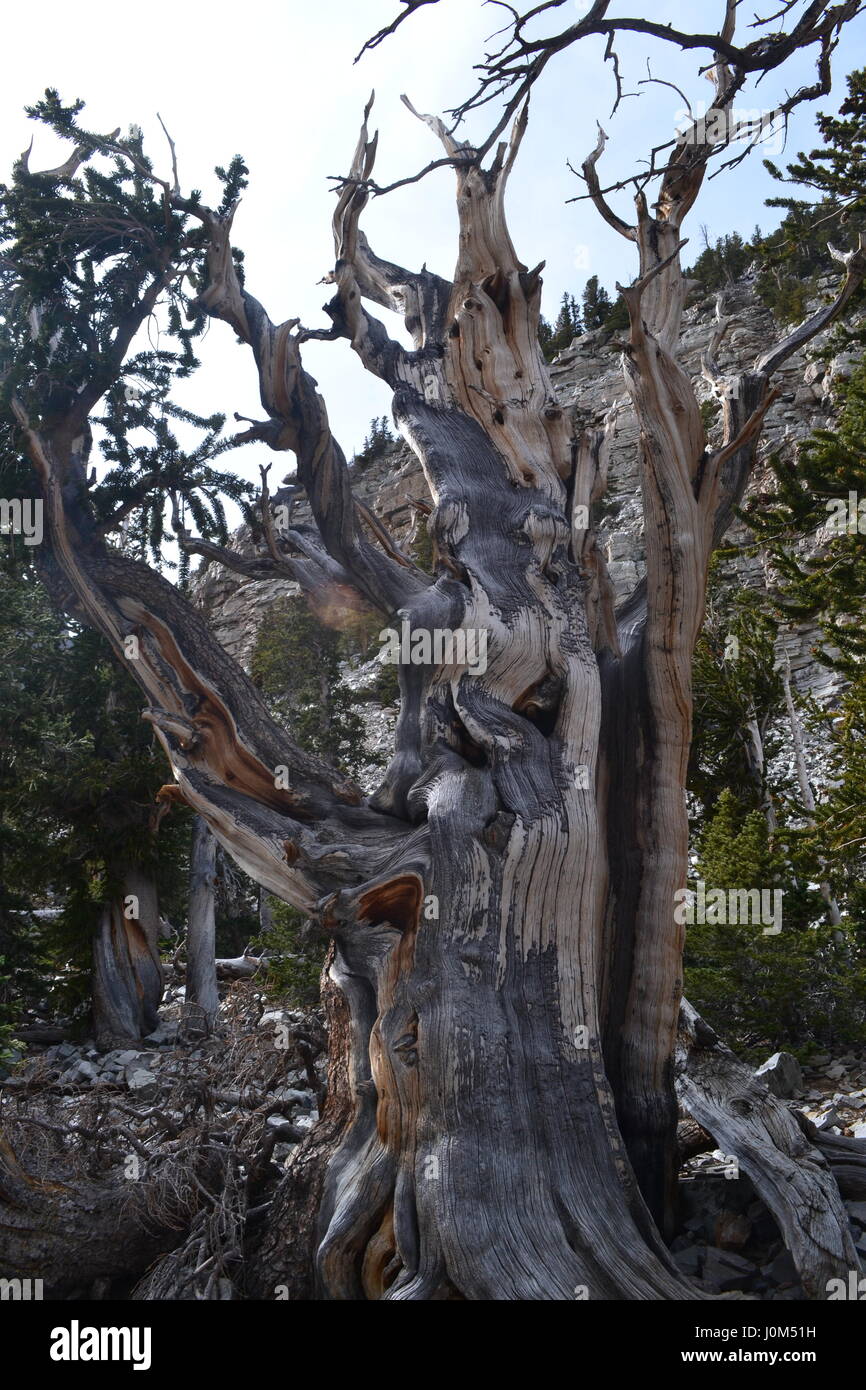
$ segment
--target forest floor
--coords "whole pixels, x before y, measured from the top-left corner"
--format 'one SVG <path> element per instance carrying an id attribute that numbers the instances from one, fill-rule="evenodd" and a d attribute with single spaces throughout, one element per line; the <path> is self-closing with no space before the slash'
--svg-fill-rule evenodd
<path id="1" fill-rule="evenodd" d="M 168 989 L 158 1029 L 139 1045 L 100 1051 L 88 1040 L 33 1046 L 0 1085 L 0 1128 L 28 1173 L 69 1183 L 77 1178 L 111 1187 L 133 1183 L 147 1218 L 163 1231 L 162 1254 L 145 1267 L 67 1287 L 58 1296 L 91 1298 L 243 1298 L 243 1247 L 251 1228 L 265 1218 L 270 1201 L 301 1140 L 316 1122 L 324 1098 L 327 1038 L 320 1014 L 284 1008 L 251 979 L 226 988 L 217 1033 L 207 1038 L 197 1032 L 178 985 Z M 704 1292 L 738 1294 L 762 1300 L 796 1300 L 805 1297 L 773 1218 L 731 1156 L 715 1151 L 701 1152 L 685 1161 L 680 1173 L 680 1223 L 670 1248 L 679 1267 Z M 847 1052 L 839 1057 L 817 1053 L 801 1071 L 788 1058 L 786 1100 L 826 1132 L 866 1138 L 866 1055 Z M 855 1244 L 866 1265 L 866 1201 L 846 1202 Z"/>

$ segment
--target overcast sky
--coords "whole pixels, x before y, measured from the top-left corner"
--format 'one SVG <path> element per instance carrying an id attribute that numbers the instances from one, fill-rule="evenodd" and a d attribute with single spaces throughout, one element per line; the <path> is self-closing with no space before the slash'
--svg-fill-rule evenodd
<path id="1" fill-rule="evenodd" d="M 398 100 L 404 91 L 421 111 L 441 112 L 466 94 L 485 38 L 505 20 L 506 10 L 471 0 L 446 0 L 421 11 L 381 47 L 353 66 L 353 58 L 366 37 L 395 15 L 398 0 L 246 0 L 245 5 L 152 0 L 141 6 L 96 0 L 5 6 L 3 25 L 7 57 L 0 106 L 0 161 L 5 172 L 35 129 L 22 112 L 49 85 L 87 102 L 86 123 L 105 131 L 138 123 L 157 166 L 167 164 L 167 149 L 155 116 L 158 110 L 177 143 L 181 184 L 215 194 L 212 169 L 240 151 L 250 167 L 251 182 L 235 221 L 236 240 L 246 251 L 247 283 L 275 320 L 297 315 L 309 326 L 322 325 L 327 288 L 317 283 L 332 265 L 330 175 L 346 172 L 370 89 L 377 94 L 372 124 L 381 130 L 376 177 L 383 182 L 413 172 L 440 151 L 431 134 Z M 579 164 L 595 143 L 597 118 L 611 135 L 603 170 L 623 172 L 670 135 L 683 103 L 669 87 L 637 85 L 648 73 L 676 82 L 695 104 L 708 99 L 710 85 L 696 74 L 700 59 L 636 36 L 619 44 L 627 90 L 637 92 L 609 123 L 614 88 L 600 42 L 587 41 L 554 60 L 533 100 L 529 128 L 510 187 L 509 214 L 515 246 L 528 265 L 546 260 L 544 310 L 552 318 L 563 290 L 578 294 L 593 273 L 609 288 L 634 274 L 633 252 L 585 203 L 565 204 L 580 189 L 565 162 Z M 456 258 L 452 176 L 447 170 L 369 205 L 363 224 L 378 254 L 450 275 Z M 346 344 L 310 344 L 304 358 L 326 396 L 334 429 L 348 455 L 361 446 L 370 418 L 388 411 L 388 391 L 364 371 Z M 689 222 L 687 260 L 700 251 L 702 223 L 712 235 L 774 225 L 780 215 L 762 205 L 774 188 L 754 154 L 742 166 L 708 183 Z M 222 324 L 212 324 L 201 352 L 205 366 L 186 401 L 205 411 L 260 413 L 251 358 Z M 615 14 L 648 14 L 687 27 L 716 26 L 724 0 L 621 0 Z M 848 72 L 866 61 L 866 17 L 851 24 L 834 60 L 836 91 L 818 106 L 836 110 Z M 771 107 L 780 94 L 812 79 L 812 56 L 802 56 L 737 104 L 740 109 Z M 793 120 L 787 156 L 813 144 L 813 108 Z M 32 168 L 57 163 L 50 136 L 38 129 Z M 256 463 L 274 457 L 256 445 L 233 465 L 253 478 Z M 742 28 L 759 12 L 777 10 L 774 0 L 744 0 Z M 587 6 L 573 0 L 557 13 L 567 19 Z M 487 118 L 467 132 L 483 133 Z"/>

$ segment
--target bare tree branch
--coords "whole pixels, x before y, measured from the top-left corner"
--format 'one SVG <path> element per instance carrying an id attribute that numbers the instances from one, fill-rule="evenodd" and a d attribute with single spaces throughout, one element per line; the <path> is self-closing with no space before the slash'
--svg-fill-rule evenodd
<path id="1" fill-rule="evenodd" d="M 367 103 L 350 171 L 339 190 L 332 223 L 336 258 L 335 269 L 325 279 L 337 287 L 337 300 L 329 309 L 338 330 L 348 336 L 366 366 L 394 386 L 401 380 L 410 379 L 415 365 L 413 358 L 388 336 L 383 325 L 368 314 L 362 303 L 363 297 L 401 314 L 419 351 L 428 343 L 440 340 L 452 286 L 426 270 L 411 272 L 375 256 L 359 226 L 360 217 L 368 201 L 371 175 L 375 160 L 378 136 L 369 137 L 368 120 L 373 102 L 373 95 Z"/>
<path id="2" fill-rule="evenodd" d="M 437 0 L 401 0 L 402 4 L 406 7 L 403 13 L 397 16 L 391 24 L 381 29 L 374 35 L 366 41 L 355 57 L 354 62 L 358 62 L 364 53 L 377 47 L 398 29 L 400 25 L 416 11 L 425 5 L 432 3 L 437 3 Z"/>
<path id="3" fill-rule="evenodd" d="M 634 241 L 636 235 L 635 228 L 629 225 L 614 212 L 606 201 L 600 186 L 596 166 L 603 153 L 608 137 L 599 123 L 598 125 L 598 141 L 596 147 L 583 163 L 583 176 L 588 188 L 590 197 L 602 217 L 614 230 L 627 239 Z"/>
<path id="4" fill-rule="evenodd" d="M 796 52 L 818 46 L 816 82 L 799 89 L 779 105 L 775 114 L 785 116 L 799 105 L 829 91 L 830 61 L 843 27 L 865 9 L 864 0 L 814 0 L 786 5 L 774 18 L 784 17 L 803 3 L 803 10 L 790 30 L 764 35 L 745 44 L 734 43 L 738 0 L 726 0 L 724 17 L 718 32 L 685 30 L 659 20 L 642 17 L 608 17 L 609 0 L 597 0 L 583 18 L 555 33 L 530 39 L 524 34 L 527 26 L 541 15 L 561 8 L 565 0 L 551 0 L 520 13 L 513 12 L 510 39 L 494 54 L 488 54 L 477 66 L 479 77 L 475 90 L 450 113 L 458 125 L 467 115 L 500 98 L 506 103 L 493 131 L 477 151 L 483 158 L 539 79 L 549 60 L 582 40 L 595 36 L 606 38 L 604 57 L 612 66 L 616 91 L 614 112 L 624 96 L 615 40 L 619 34 L 641 34 L 685 51 L 706 51 L 713 56 L 708 68 L 714 75 L 719 105 L 726 106 L 750 75 L 760 80 L 783 65 Z M 374 191 L 381 193 L 417 180 L 444 162 L 436 161 L 415 175 Z M 374 38 L 378 44 L 413 12 L 411 8 Z M 715 156 L 731 143 L 727 140 L 713 144 L 703 157 Z M 645 187 L 646 175 L 635 175 L 605 191 L 609 192 L 639 178 Z M 734 159 L 738 163 L 754 146 L 754 141 Z M 758 21 L 757 27 L 766 27 L 770 19 Z"/>
<path id="5" fill-rule="evenodd" d="M 314 381 L 301 365 L 300 353 L 301 334 L 296 333 L 297 319 L 275 327 L 259 302 L 240 286 L 232 255 L 230 234 L 233 212 L 223 219 L 209 214 L 211 245 L 208 257 L 211 280 L 196 305 L 213 317 L 226 321 L 253 350 L 259 373 L 261 399 L 269 419 L 257 434 L 275 451 L 292 450 L 298 458 L 298 478 L 306 489 L 318 531 L 331 557 L 352 575 L 354 584 L 373 605 L 390 615 L 408 596 L 429 584 L 429 577 L 416 570 L 411 571 L 374 549 L 360 530 L 345 456 L 331 433 L 326 408 Z"/>

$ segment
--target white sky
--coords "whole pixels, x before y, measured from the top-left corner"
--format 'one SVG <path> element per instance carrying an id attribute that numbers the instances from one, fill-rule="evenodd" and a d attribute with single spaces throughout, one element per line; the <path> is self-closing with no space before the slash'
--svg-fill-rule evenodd
<path id="1" fill-rule="evenodd" d="M 398 12 L 397 0 L 250 0 L 245 5 L 152 0 L 141 6 L 96 0 L 76 4 L 44 0 L 34 6 L 8 5 L 2 18 L 7 56 L 0 105 L 0 166 L 6 172 L 35 130 L 22 111 L 52 84 L 65 100 L 86 99 L 85 123 L 102 130 L 139 123 L 156 166 L 167 165 L 167 149 L 155 117 L 159 110 L 177 145 L 181 183 L 215 197 L 212 169 L 240 151 L 250 167 L 251 182 L 235 221 L 236 242 L 246 251 L 247 283 L 275 320 L 298 315 L 307 326 L 321 326 L 328 288 L 317 284 L 332 263 L 330 220 L 333 197 L 326 176 L 347 170 L 368 92 L 377 89 L 372 124 L 381 130 L 376 176 L 382 183 L 414 171 L 440 152 L 432 135 L 398 100 L 405 90 L 419 110 L 441 112 L 466 94 L 485 38 L 505 21 L 506 11 L 471 0 L 446 0 L 419 12 L 382 46 L 353 67 L 352 59 L 365 39 Z M 637 87 L 650 56 L 654 75 L 678 82 L 694 104 L 707 98 L 710 86 L 695 74 L 703 55 L 685 55 L 637 36 L 619 44 L 627 91 L 642 91 L 608 123 L 614 88 L 598 42 L 582 43 L 553 61 L 533 101 L 529 128 L 510 187 L 509 212 L 514 245 L 529 266 L 546 259 L 544 311 L 553 318 L 564 289 L 578 295 L 593 272 L 612 292 L 615 281 L 633 277 L 633 252 L 585 203 L 564 205 L 580 188 L 565 161 L 578 165 L 595 143 L 597 117 L 611 135 L 602 175 L 624 171 L 670 135 L 683 103 L 668 87 Z M 377 253 L 414 268 L 422 264 L 449 276 L 456 257 L 451 175 L 447 170 L 369 205 L 363 224 Z M 349 456 L 361 445 L 371 416 L 388 413 L 388 389 L 364 372 L 347 344 L 309 344 L 304 357 L 326 397 L 335 433 Z M 710 182 L 689 222 L 687 261 L 701 249 L 700 224 L 707 224 L 712 236 L 774 225 L 780 215 L 762 204 L 775 189 L 754 154 L 741 167 Z M 214 323 L 200 351 L 205 365 L 184 400 L 201 411 L 261 415 L 250 353 L 236 345 L 230 329 Z M 620 0 L 615 14 L 651 14 L 687 28 L 716 27 L 724 0 Z M 848 71 L 866 62 L 866 16 L 851 24 L 834 58 L 835 91 L 818 106 L 836 110 Z M 738 106 L 770 108 L 781 93 L 812 79 L 812 57 L 800 57 Z M 226 458 L 228 466 L 257 479 L 257 462 L 273 461 L 275 478 L 294 467 L 258 445 Z M 814 144 L 811 108 L 793 120 L 787 155 Z M 49 135 L 38 129 L 32 168 L 58 163 Z M 741 30 L 759 13 L 779 8 L 775 0 L 745 0 Z M 574 0 L 553 15 L 567 18 L 587 7 Z M 487 119 L 468 130 L 484 134 Z"/>

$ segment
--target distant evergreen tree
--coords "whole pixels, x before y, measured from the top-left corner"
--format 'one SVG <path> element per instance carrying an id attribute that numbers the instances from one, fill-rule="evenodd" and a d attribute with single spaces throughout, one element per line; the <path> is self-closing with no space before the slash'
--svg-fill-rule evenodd
<path id="1" fill-rule="evenodd" d="M 382 457 L 395 442 L 395 438 L 391 430 L 387 416 L 372 418 L 361 452 L 354 456 L 353 463 L 356 468 L 361 468 Z"/>
<path id="2" fill-rule="evenodd" d="M 735 593 L 715 580 L 720 568 L 718 557 L 713 565 L 707 617 L 697 645 L 693 666 L 694 710 L 694 734 L 690 760 L 689 789 L 702 803 L 702 816 L 711 814 L 721 793 L 734 787 L 743 814 L 759 809 L 771 820 L 773 799 L 782 789 L 768 781 L 768 766 L 781 748 L 773 724 L 783 701 L 781 679 L 775 667 L 775 643 L 777 627 L 760 595 L 751 589 Z"/>
<path id="3" fill-rule="evenodd" d="M 568 346 L 573 338 L 582 332 L 582 324 L 580 310 L 574 295 L 563 294 L 559 312 L 554 329 L 554 336 L 561 339 L 564 346 Z"/>
<path id="4" fill-rule="evenodd" d="M 354 776 L 371 759 L 364 747 L 365 726 L 355 707 L 356 696 L 342 679 L 341 664 L 351 644 L 343 634 L 327 627 L 310 613 L 304 598 L 286 598 L 270 606 L 258 631 L 251 667 L 252 677 L 266 698 L 273 714 L 283 722 L 301 747 L 334 761 Z"/>
<path id="5" fill-rule="evenodd" d="M 756 245 L 760 245 L 760 230 L 756 229 L 757 241 L 746 242 L 738 232 L 722 235 L 711 245 L 706 237 L 705 229 L 705 246 L 692 267 L 686 272 L 690 277 L 701 281 L 707 291 L 717 290 L 740 279 L 754 259 Z"/>
<path id="6" fill-rule="evenodd" d="M 758 809 L 744 816 L 733 789 L 723 791 L 701 837 L 694 875 L 710 889 L 783 891 L 781 932 L 765 936 L 763 921 L 731 921 L 726 910 L 718 921 L 709 909 L 703 923 L 696 921 L 687 927 L 684 961 L 685 993 L 703 1016 L 735 1038 L 737 1047 L 758 1056 L 770 1046 L 784 1046 L 803 1055 L 816 1044 L 831 1045 L 861 1041 L 866 1020 L 865 962 L 851 932 L 811 923 L 803 909 L 803 895 L 792 888 L 789 867 L 783 855 L 773 846 L 765 817 Z"/>
<path id="7" fill-rule="evenodd" d="M 614 303 L 605 289 L 601 287 L 597 276 L 593 276 L 587 282 L 582 295 L 582 311 L 575 296 L 567 293 L 563 294 L 558 315 L 554 326 L 542 317 L 539 324 L 539 338 L 546 361 L 551 362 L 556 355 L 567 349 L 575 337 L 599 328 L 612 332 L 626 330 L 629 324 L 628 313 L 624 302 L 620 297 Z"/>
<path id="8" fill-rule="evenodd" d="M 755 810 L 743 817 L 741 805 L 733 789 L 726 787 L 719 797 L 713 814 L 708 820 L 700 840 L 696 876 L 712 886 L 723 889 L 756 886 L 784 885 L 781 881 L 785 866 L 773 851 L 770 834 L 765 817 Z"/>
<path id="9" fill-rule="evenodd" d="M 0 998 L 20 1013 L 22 1003 L 54 991 L 54 1004 L 83 1014 L 90 987 L 93 937 L 102 903 L 116 891 L 123 869 L 135 865 L 155 881 L 163 911 L 173 917 L 184 910 L 188 821 L 179 811 L 165 820 L 157 837 L 150 829 L 156 794 L 166 779 L 164 761 L 148 724 L 141 720 L 141 699 L 100 636 L 59 619 L 33 575 L 7 567 L 0 576 L 0 739 L 0 952 L 16 970 L 11 981 L 0 987 Z M 40 909 L 51 909 L 50 918 L 36 916 Z"/>
<path id="10" fill-rule="evenodd" d="M 604 327 L 611 314 L 613 307 L 611 299 L 607 291 L 600 284 L 597 276 L 593 276 L 587 281 L 583 294 L 583 321 L 587 332 Z"/>
<path id="11" fill-rule="evenodd" d="M 866 958 L 866 669 L 860 668 L 831 710 L 816 715 L 815 721 L 824 740 L 828 787 L 818 806 L 814 829 L 805 835 L 807 851 L 820 853 L 831 866 L 834 891 L 847 908 L 850 922 L 862 953 Z"/>
<path id="12" fill-rule="evenodd" d="M 866 947 L 866 659 L 863 600 L 866 593 L 866 504 L 866 456 L 866 357 L 839 390 L 840 409 L 835 430 L 819 430 L 801 446 L 794 459 L 771 458 L 778 490 L 755 497 L 743 513 L 761 547 L 768 551 L 779 579 L 771 596 L 778 614 L 792 621 L 817 623 L 823 639 L 813 652 L 819 661 L 839 672 L 846 681 L 836 702 L 828 709 L 813 708 L 809 717 L 824 750 L 824 793 L 818 800 L 814 826 L 804 829 L 791 849 L 803 859 L 824 862 L 835 892 Z M 799 556 L 790 544 L 796 538 L 809 539 L 810 557 Z"/>
<path id="13" fill-rule="evenodd" d="M 766 303 L 780 316 L 792 320 L 802 317 L 810 290 L 820 276 L 839 269 L 828 250 L 828 240 L 853 245 L 858 232 L 866 230 L 866 67 L 855 71 L 847 78 L 848 94 L 837 115 L 818 114 L 817 123 L 824 147 L 807 154 L 801 152 L 784 174 L 770 159 L 764 164 L 776 180 L 809 190 L 805 199 L 783 194 L 768 200 L 768 206 L 786 209 L 786 215 L 778 230 L 765 239 L 762 249 L 764 264 L 758 287 Z M 862 290 L 856 298 L 863 303 Z"/>
<path id="14" fill-rule="evenodd" d="M 630 325 L 628 310 L 624 299 L 619 295 L 614 302 L 603 324 L 603 328 L 610 333 L 628 332 Z"/>
<path id="15" fill-rule="evenodd" d="M 863 625 L 863 608 L 866 591 L 866 357 L 839 390 L 841 408 L 836 429 L 818 431 L 802 445 L 793 459 L 775 456 L 770 460 L 778 492 L 754 497 L 744 513 L 760 544 L 768 550 L 782 579 L 777 595 L 780 611 L 792 620 L 816 619 L 828 638 L 821 658 L 857 678 L 866 652 L 866 632 Z M 791 539 L 821 532 L 821 540 L 810 559 L 800 559 L 791 547 Z"/>
<path id="16" fill-rule="evenodd" d="M 573 339 L 583 331 L 580 309 L 574 296 L 564 292 L 561 299 L 559 312 L 555 323 L 552 328 L 543 318 L 539 326 L 539 337 L 546 360 L 551 361 L 556 355 L 569 347 Z"/>

